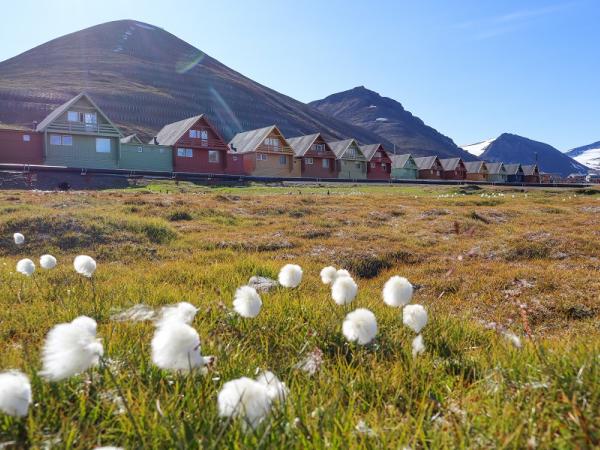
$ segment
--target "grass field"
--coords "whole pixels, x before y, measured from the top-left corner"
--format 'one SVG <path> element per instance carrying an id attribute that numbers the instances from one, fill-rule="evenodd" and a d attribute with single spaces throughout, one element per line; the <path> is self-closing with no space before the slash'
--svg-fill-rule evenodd
<path id="1" fill-rule="evenodd" d="M 0 370 L 18 369 L 30 376 L 34 399 L 26 419 L 16 419 L 0 414 L 0 442 L 11 448 L 60 448 L 89 449 L 102 445 L 142 448 L 589 448 L 600 446 L 600 190 L 466 190 L 454 187 L 388 187 L 366 186 L 213 188 L 163 183 L 119 191 L 57 193 L 0 191 Z M 154 308 L 188 300 L 200 309 L 193 324 L 201 336 L 203 355 L 216 355 L 217 363 L 209 373 L 173 374 L 156 369 L 150 361 L 151 322 L 117 321 L 111 317 L 139 303 Z M 95 317 L 111 371 L 99 368 L 61 383 L 50 383 L 38 377 L 40 348 L 50 327 L 83 314 Z M 272 370 L 289 386 L 289 399 L 254 432 L 218 417 L 216 397 L 224 382 L 242 376 L 254 377 L 258 368 Z M 410 346 L 415 333 L 402 325 L 401 311 L 384 305 L 380 295 L 384 282 L 395 273 L 406 277 L 418 288 L 412 302 L 425 305 L 431 319 L 423 331 L 426 352 L 413 359 Z M 279 287 L 262 295 L 263 309 L 256 319 L 243 319 L 232 313 L 232 294 L 255 274 L 277 279 L 279 269 L 288 262 L 303 266 L 305 279 L 296 291 Z M 375 343 L 363 347 L 346 343 L 340 328 L 345 315 L 358 306 L 374 311 L 380 329 Z M 352 307 L 335 306 L 318 273 L 326 264 L 349 269 L 360 287 Z M 28 278 L 14 272 L 16 261 L 27 256 L 36 262 L 44 252 L 58 257 L 58 268 Z M 74 273 L 71 260 L 83 252 L 98 260 L 93 301 L 92 282 Z M 313 376 L 296 367 L 310 354 L 322 354 L 322 364 Z M 28 240 L 18 248 L 11 239 L 14 232 L 22 232 Z M 513 332 L 523 345 L 515 346 Z"/>

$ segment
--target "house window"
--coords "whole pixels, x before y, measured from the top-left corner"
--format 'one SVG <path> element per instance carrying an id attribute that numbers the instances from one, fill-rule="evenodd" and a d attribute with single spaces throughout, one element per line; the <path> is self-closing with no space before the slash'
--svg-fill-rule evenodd
<path id="1" fill-rule="evenodd" d="M 143 153 L 143 147 L 137 147 L 137 152 L 139 153 Z"/>
<path id="2" fill-rule="evenodd" d="M 314 163 L 314 161 L 312 157 L 307 157 L 305 161 L 307 165 L 313 165 Z"/>
<path id="3" fill-rule="evenodd" d="M 323 144 L 315 144 L 314 147 L 314 151 L 318 152 L 316 153 L 321 153 L 325 151 L 325 145 Z"/>
<path id="4" fill-rule="evenodd" d="M 62 145 L 61 138 L 61 136 L 59 135 L 50 135 L 50 144 L 53 145 Z"/>
<path id="5" fill-rule="evenodd" d="M 330 164 L 328 163 L 330 163 L 329 159 L 323 159 L 322 162 L 322 167 L 325 168 L 329 168 Z"/>
<path id="6" fill-rule="evenodd" d="M 189 137 L 193 139 L 199 139 L 203 142 L 200 144 L 204 146 L 208 144 L 208 131 L 206 130 L 195 130 L 191 129 L 193 130 L 189 130 Z"/>
<path id="7" fill-rule="evenodd" d="M 111 151 L 111 143 L 110 139 L 106 138 L 96 138 L 96 152 L 99 153 L 110 153 Z"/>
<path id="8" fill-rule="evenodd" d="M 72 146 L 73 144 L 73 137 L 70 135 L 63 135 L 62 138 L 62 145 L 65 146 Z"/>
<path id="9" fill-rule="evenodd" d="M 28 134 L 26 134 L 22 136 L 23 141 L 25 142 L 29 142 L 31 140 L 31 136 Z"/>
<path id="10" fill-rule="evenodd" d="M 186 148 L 178 148 L 177 151 L 177 156 L 180 157 L 192 158 L 193 157 L 193 153 L 192 149 Z"/>
<path id="11" fill-rule="evenodd" d="M 164 148 L 160 148 L 159 151 L 160 154 L 163 154 L 164 152 Z"/>
<path id="12" fill-rule="evenodd" d="M 218 163 L 219 161 L 219 153 L 218 151 L 210 150 L 209 149 L 208 156 L 209 163 Z"/>
<path id="13" fill-rule="evenodd" d="M 67 120 L 70 122 L 80 122 L 80 113 L 76 111 L 68 111 L 67 116 Z"/>
<path id="14" fill-rule="evenodd" d="M 349 148 L 347 152 L 348 156 L 348 157 L 355 158 L 357 155 L 356 149 L 351 147 L 352 148 Z"/>
<path id="15" fill-rule="evenodd" d="M 266 161 L 267 159 L 267 154 L 257 153 L 256 157 L 257 161 Z"/>
<path id="16" fill-rule="evenodd" d="M 372 163 L 374 162 L 370 163 L 371 168 L 374 169 L 376 168 L 376 163 Z"/>
<path id="17" fill-rule="evenodd" d="M 356 164 L 356 168 L 358 169 L 362 169 L 362 163 L 358 162 L 356 163 L 354 164 Z"/>
<path id="18" fill-rule="evenodd" d="M 381 166 L 383 170 L 386 170 L 386 163 L 382 163 Z"/>
<path id="19" fill-rule="evenodd" d="M 380 153 L 379 151 L 375 153 L 375 157 L 377 158 L 381 158 L 382 156 L 381 151 Z"/>
<path id="20" fill-rule="evenodd" d="M 279 163 L 280 165 L 284 165 L 287 164 L 287 157 L 285 155 L 281 155 L 279 158 Z"/>
<path id="21" fill-rule="evenodd" d="M 272 148 L 274 151 L 278 151 L 280 142 L 279 139 L 271 137 L 269 137 L 265 139 L 264 144 L 265 145 Z"/>

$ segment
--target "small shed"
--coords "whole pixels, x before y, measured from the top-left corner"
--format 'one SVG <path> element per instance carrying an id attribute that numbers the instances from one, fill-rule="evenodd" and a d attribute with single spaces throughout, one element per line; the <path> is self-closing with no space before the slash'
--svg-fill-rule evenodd
<path id="1" fill-rule="evenodd" d="M 172 147 L 159 145 L 145 144 L 138 138 L 136 134 L 133 134 L 121 139 L 121 157 L 119 160 L 119 168 L 124 169 L 147 171 L 169 172 L 173 172 L 173 158 Z"/>
<path id="2" fill-rule="evenodd" d="M 416 163 L 414 159 L 411 154 L 404 154 L 400 155 L 392 154 L 390 155 L 391 161 L 391 179 L 417 179 L 418 175 L 418 168 Z"/>
<path id="3" fill-rule="evenodd" d="M 43 135 L 33 130 L 10 128 L 0 128 L 0 164 L 31 164 L 38 165 L 43 163 Z"/>

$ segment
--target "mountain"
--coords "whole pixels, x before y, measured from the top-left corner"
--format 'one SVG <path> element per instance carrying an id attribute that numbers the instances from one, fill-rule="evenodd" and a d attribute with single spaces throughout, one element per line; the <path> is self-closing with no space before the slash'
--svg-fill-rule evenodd
<path id="1" fill-rule="evenodd" d="M 361 86 L 350 90 L 331 95 L 323 99 L 314 101 L 308 104 L 321 111 L 334 117 L 369 130 L 385 138 L 396 146 L 396 153 L 411 153 L 417 156 L 427 156 L 436 154 L 442 157 L 460 157 L 468 161 L 477 159 L 460 148 L 450 139 L 426 124 L 420 119 L 404 109 L 402 104 L 390 98 L 383 97 L 379 94 Z"/>
<path id="2" fill-rule="evenodd" d="M 576 148 L 569 150 L 566 154 L 580 163 L 586 166 L 596 170 L 600 170 L 600 141 L 589 145 Z"/>
<path id="3" fill-rule="evenodd" d="M 566 176 L 572 173 L 588 173 L 589 169 L 552 146 L 544 143 L 528 139 L 514 134 L 505 133 L 490 142 L 480 156 L 484 161 L 511 163 L 520 163 L 525 165 L 537 163 L 541 171 L 549 173 L 555 173 Z"/>
<path id="4" fill-rule="evenodd" d="M 82 91 L 86 91 L 125 134 L 136 132 L 144 138 L 150 138 L 165 124 L 205 112 L 225 138 L 229 139 L 238 132 L 276 124 L 285 135 L 292 137 L 319 131 L 331 139 L 354 137 L 365 144 L 379 142 L 381 138 L 373 133 L 324 114 L 309 106 L 257 83 L 224 65 L 191 45 L 162 29 L 145 23 L 129 20 L 121 20 L 102 24 L 60 37 L 0 63 L 0 123 L 30 127 L 32 121 L 39 121 L 55 107 Z"/>

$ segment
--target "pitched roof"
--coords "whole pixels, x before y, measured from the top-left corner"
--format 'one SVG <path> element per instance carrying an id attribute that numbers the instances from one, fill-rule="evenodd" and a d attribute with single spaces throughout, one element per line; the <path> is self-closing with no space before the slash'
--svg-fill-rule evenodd
<path id="1" fill-rule="evenodd" d="M 429 156 L 425 157 L 422 157 L 414 158 L 414 160 L 420 170 L 429 169 L 431 169 L 435 163 L 438 158 L 437 156 Z"/>
<path id="2" fill-rule="evenodd" d="M 461 162 L 461 158 L 443 158 L 445 159 L 440 159 L 440 164 L 441 162 L 444 171 L 454 171 L 460 163 Z"/>
<path id="3" fill-rule="evenodd" d="M 370 161 L 378 150 L 380 150 L 385 153 L 387 154 L 384 149 L 382 144 L 377 143 L 379 144 L 369 144 L 361 146 L 360 145 L 360 149 L 367 161 Z"/>
<path id="4" fill-rule="evenodd" d="M 360 147 L 355 139 L 352 138 L 344 140 L 331 142 L 328 143 L 330 147 L 335 154 L 338 159 L 342 158 L 347 149 L 354 143 L 360 150 Z"/>
<path id="5" fill-rule="evenodd" d="M 486 162 L 486 165 L 488 169 L 488 173 L 491 174 L 506 174 L 506 170 L 504 164 L 501 162 Z"/>
<path id="6" fill-rule="evenodd" d="M 523 171 L 520 164 L 504 164 L 507 174 L 509 174 L 513 175 L 518 173 L 520 169 L 521 173 Z"/>
<path id="7" fill-rule="evenodd" d="M 532 176 L 540 173 L 539 172 L 537 165 L 523 165 L 522 168 L 524 175 L 527 175 Z"/>
<path id="8" fill-rule="evenodd" d="M 237 153 L 243 153 L 254 152 L 273 131 L 276 131 L 286 144 L 289 145 L 288 141 L 284 137 L 275 124 L 271 126 L 236 134 L 230 142 L 229 144 L 233 151 Z"/>
<path id="9" fill-rule="evenodd" d="M 390 154 L 391 163 L 391 167 L 394 169 L 400 169 L 405 168 L 406 165 L 408 161 L 413 160 L 414 163 L 414 160 L 411 155 L 412 154 L 401 154 L 403 155 Z"/>
<path id="10" fill-rule="evenodd" d="M 320 133 L 315 133 L 315 134 L 300 136 L 292 138 L 288 138 L 287 141 L 290 146 L 294 152 L 295 156 L 300 157 L 304 156 L 308 151 L 320 135 Z"/>
<path id="11" fill-rule="evenodd" d="M 201 114 L 165 125 L 158 133 L 156 137 L 159 145 L 165 145 L 170 146 L 175 145 L 178 140 L 199 120 L 203 118 L 206 120 L 205 114 Z M 154 143 L 154 138 L 149 143 Z"/>
<path id="12" fill-rule="evenodd" d="M 142 144 L 142 142 L 137 136 L 137 134 L 132 134 L 120 139 L 120 142 L 123 144 Z"/>
<path id="13" fill-rule="evenodd" d="M 469 162 L 464 162 L 465 167 L 467 171 L 467 173 L 479 173 L 482 171 L 487 169 L 487 164 L 483 161 L 473 161 Z"/>
<path id="14" fill-rule="evenodd" d="M 121 134 L 119 128 L 115 126 L 112 122 L 88 95 L 84 91 L 61 105 L 56 108 L 37 125 L 36 131 L 43 131 L 51 124 L 61 115 L 65 112 L 74 104 L 82 98 L 85 98 L 97 111 L 115 130 Z"/>

